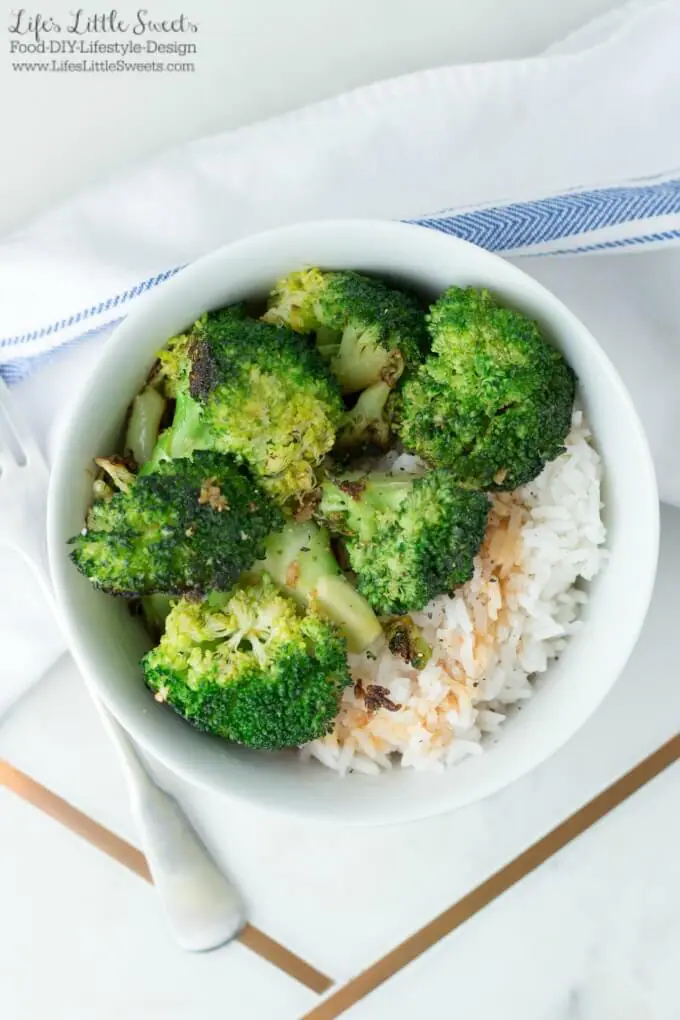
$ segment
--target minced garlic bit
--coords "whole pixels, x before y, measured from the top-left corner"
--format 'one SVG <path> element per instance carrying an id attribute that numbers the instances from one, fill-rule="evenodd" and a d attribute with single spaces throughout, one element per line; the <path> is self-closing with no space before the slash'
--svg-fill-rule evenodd
<path id="1" fill-rule="evenodd" d="M 198 502 L 202 505 L 208 505 L 217 512 L 221 512 L 229 509 L 229 504 L 218 486 L 216 476 L 205 480 L 200 490 Z"/>
<path id="2" fill-rule="evenodd" d="M 157 702 L 162 703 L 166 702 L 169 694 L 169 686 L 163 686 L 154 694 L 154 698 Z"/>
<path id="3" fill-rule="evenodd" d="M 289 566 L 286 572 L 285 579 L 287 587 L 294 587 L 297 585 L 300 575 L 300 566 L 298 561 L 293 561 Z"/>
<path id="4" fill-rule="evenodd" d="M 365 708 L 369 712 L 375 712 L 382 707 L 391 712 L 395 712 L 400 710 L 402 706 L 394 702 L 389 696 L 389 689 L 381 685 L 373 684 L 368 684 L 365 690 L 364 697 Z"/>

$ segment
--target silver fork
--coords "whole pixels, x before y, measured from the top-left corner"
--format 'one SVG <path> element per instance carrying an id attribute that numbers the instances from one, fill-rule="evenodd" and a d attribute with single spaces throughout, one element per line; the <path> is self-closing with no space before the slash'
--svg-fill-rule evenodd
<path id="1" fill-rule="evenodd" d="M 146 769 L 127 734 L 94 695 L 90 692 L 107 731 L 118 753 L 128 785 L 131 809 L 140 831 L 142 845 L 168 920 L 178 942 L 185 949 L 196 951 L 212 949 L 233 939 L 245 924 L 244 904 L 236 888 L 220 870 L 174 798 L 161 789 Z M 18 412 L 7 387 L 0 377 L 0 545 L 11 547 L 23 555 L 33 570 L 57 619 L 59 615 L 52 590 L 46 550 L 46 513 L 48 469 L 37 443 Z"/>

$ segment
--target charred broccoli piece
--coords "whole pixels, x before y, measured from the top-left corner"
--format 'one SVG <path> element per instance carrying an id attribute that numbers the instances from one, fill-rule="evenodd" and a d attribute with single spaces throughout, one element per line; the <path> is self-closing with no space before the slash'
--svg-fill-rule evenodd
<path id="1" fill-rule="evenodd" d="M 187 335 L 174 338 L 159 356 L 176 403 L 173 424 L 160 437 L 150 462 L 143 470 L 151 470 L 163 459 L 185 456 L 196 449 L 211 449 L 231 453 L 249 465 L 264 487 L 280 504 L 309 490 L 315 486 L 315 468 L 331 448 L 345 409 L 337 384 L 315 348 L 286 326 L 277 326 L 248 318 L 230 308 L 203 315 Z"/>
<path id="2" fill-rule="evenodd" d="M 432 655 L 432 649 L 422 635 L 420 629 L 409 615 L 389 619 L 383 625 L 385 635 L 389 649 L 392 654 L 401 658 L 410 665 L 419 670 L 426 666 Z"/>
<path id="3" fill-rule="evenodd" d="M 387 473 L 363 475 L 352 474 L 324 482 L 318 512 L 331 530 L 344 536 L 350 564 L 357 577 L 357 588 L 379 615 L 401 614 L 421 609 L 436 595 L 450 591 L 470 578 L 473 571 L 473 562 L 485 534 L 489 505 L 485 494 L 459 489 L 447 471 L 439 470 L 420 476 Z"/>
<path id="4" fill-rule="evenodd" d="M 291 597 L 300 605 L 316 612 L 334 622 L 345 636 L 350 652 L 361 652 L 381 636 L 380 623 L 368 603 L 355 589 L 342 572 L 333 554 L 328 532 L 311 521 L 291 522 L 279 532 L 270 536 L 266 544 L 266 556 L 249 570 L 252 575 L 266 573 Z"/>
<path id="5" fill-rule="evenodd" d="M 382 281 L 350 271 L 323 272 L 318 267 L 294 272 L 278 282 L 271 296 L 265 319 L 270 322 L 286 323 L 300 333 L 316 333 L 317 347 L 346 393 L 356 393 L 380 381 L 393 385 L 403 372 L 405 365 L 413 366 L 421 361 L 428 347 L 424 315 L 415 297 L 402 291 L 391 288 Z"/>
<path id="6" fill-rule="evenodd" d="M 103 591 L 129 596 L 162 593 L 167 595 L 229 588 L 243 570 L 264 553 L 264 539 L 283 524 L 283 514 L 258 485 L 252 474 L 231 456 L 203 450 L 188 458 L 159 463 L 154 473 L 128 477 L 125 489 L 92 504 L 85 529 L 71 540 L 71 557 L 77 568 Z"/>
<path id="7" fill-rule="evenodd" d="M 95 457 L 95 463 L 103 476 L 108 476 L 110 481 L 106 482 L 104 477 L 98 477 L 93 485 L 93 494 L 96 499 L 108 499 L 117 490 L 127 492 L 135 481 L 137 466 L 135 462 L 116 454 L 106 457 Z M 97 486 L 98 482 L 103 484 Z"/>
<path id="8" fill-rule="evenodd" d="M 344 641 L 335 626 L 312 611 L 301 614 L 294 601 L 282 594 L 265 574 L 254 585 L 241 584 L 228 593 L 212 593 L 203 601 L 182 599 L 171 609 L 160 644 L 145 656 L 142 663 L 146 682 L 158 701 L 165 702 L 192 724 L 204 731 L 251 748 L 272 750 L 300 745 L 326 734 L 333 726 L 343 689 L 350 682 Z"/>
<path id="9" fill-rule="evenodd" d="M 499 305 L 487 290 L 452 287 L 434 304 L 427 320 L 432 338 L 432 353 L 392 399 L 396 430 L 405 447 L 436 467 L 446 467 L 460 484 L 472 489 L 511 490 L 534 479 L 546 463 L 561 454 L 570 426 L 575 394 L 575 376 L 562 355 L 542 338 L 538 325 L 521 313 Z"/>

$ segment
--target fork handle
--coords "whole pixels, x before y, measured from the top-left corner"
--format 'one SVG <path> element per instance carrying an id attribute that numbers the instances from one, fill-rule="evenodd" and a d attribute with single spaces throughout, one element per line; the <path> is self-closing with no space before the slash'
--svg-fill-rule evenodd
<path id="1" fill-rule="evenodd" d="M 246 923 L 246 910 L 244 902 L 234 883 L 218 867 L 214 859 L 175 799 L 161 787 L 149 773 L 125 732 L 100 701 L 94 699 L 104 725 L 119 755 L 128 783 L 131 810 L 141 836 L 143 849 L 168 922 L 180 947 L 192 951 L 206 951 L 227 943 L 235 937 Z"/>
<path id="2" fill-rule="evenodd" d="M 109 737 L 118 752 L 127 782 L 131 809 L 141 835 L 142 845 L 168 922 L 180 946 L 191 951 L 207 951 L 234 939 L 246 922 L 246 907 L 234 883 L 221 870 L 176 801 L 160 787 L 146 769 L 130 739 L 94 692 L 89 690 Z M 43 591 L 58 623 L 61 619 L 50 577 L 45 532 L 27 521 L 16 547 L 29 564 Z"/>

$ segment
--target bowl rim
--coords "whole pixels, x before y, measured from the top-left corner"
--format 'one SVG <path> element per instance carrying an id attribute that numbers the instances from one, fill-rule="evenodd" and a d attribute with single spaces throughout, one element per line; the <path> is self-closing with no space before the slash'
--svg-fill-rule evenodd
<path id="1" fill-rule="evenodd" d="M 92 697 L 99 698 L 145 753 L 195 786 L 247 803 L 250 807 L 299 818 L 350 826 L 367 826 L 405 823 L 443 814 L 488 797 L 531 772 L 565 745 L 594 713 L 611 690 L 626 665 L 645 622 L 657 573 L 660 527 L 657 481 L 648 440 L 633 401 L 615 366 L 585 324 L 548 288 L 512 263 L 469 242 L 413 223 L 357 218 L 310 220 L 251 234 L 224 245 L 198 258 L 157 290 L 143 296 L 107 340 L 100 355 L 80 387 L 62 428 L 50 475 L 47 508 L 47 541 L 50 572 L 55 588 L 59 615 L 70 649 Z M 62 595 L 62 585 L 69 586 L 58 515 L 68 486 L 66 471 L 70 439 L 80 427 L 79 411 L 91 386 L 101 382 L 103 376 L 127 351 L 126 345 L 135 337 L 138 321 L 156 307 L 163 307 L 176 290 L 182 290 L 204 274 L 208 267 L 226 256 L 247 255 L 249 249 L 261 254 L 268 242 L 275 242 L 307 233 L 311 236 L 346 231 L 382 236 L 387 244 L 391 236 L 417 232 L 421 239 L 426 229 L 434 244 L 454 245 L 464 258 L 466 251 L 482 252 L 490 267 L 501 262 L 506 278 L 529 281 L 534 293 L 569 321 L 578 335 L 578 343 L 586 345 L 597 358 L 614 389 L 630 427 L 634 429 L 639 451 L 637 467 L 644 498 L 643 510 L 645 551 L 637 600 L 637 617 L 615 650 L 609 682 L 597 688 L 575 721 L 546 748 L 529 754 L 467 791 L 452 783 L 448 796 L 435 804 L 413 805 L 370 818 L 337 814 L 321 797 L 313 810 L 269 798 L 255 797 L 177 763 L 172 754 L 172 741 L 159 748 L 142 723 L 124 705 L 125 698 L 115 702 L 100 687 L 97 677 L 97 664 L 81 642 L 78 623 Z"/>

